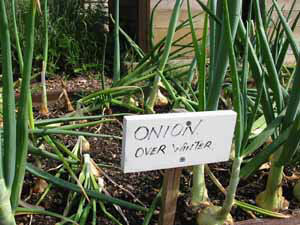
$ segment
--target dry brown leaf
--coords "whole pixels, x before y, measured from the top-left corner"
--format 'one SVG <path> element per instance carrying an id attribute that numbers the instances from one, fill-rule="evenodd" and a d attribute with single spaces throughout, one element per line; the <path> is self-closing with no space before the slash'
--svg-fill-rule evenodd
<path id="1" fill-rule="evenodd" d="M 270 169 L 270 163 L 268 162 L 263 164 L 262 164 L 259 169 L 260 170 L 266 169 Z"/>
<path id="2" fill-rule="evenodd" d="M 35 193 L 43 193 L 47 187 L 48 185 L 48 184 L 45 180 L 41 179 L 37 179 L 37 180 L 34 187 L 33 187 L 32 191 Z"/>
<path id="3" fill-rule="evenodd" d="M 80 120 L 79 119 L 78 124 L 83 124 L 88 122 L 88 120 Z"/>
<path id="4" fill-rule="evenodd" d="M 105 183 L 103 178 L 99 177 L 98 176 L 97 182 L 98 180 L 99 192 L 103 192 L 102 191 L 104 188 Z"/>
<path id="5" fill-rule="evenodd" d="M 269 137 L 266 142 L 267 146 L 268 145 L 272 144 L 273 141 L 271 137 Z"/>
<path id="6" fill-rule="evenodd" d="M 294 173 L 290 176 L 285 176 L 287 175 L 283 176 L 288 180 L 291 181 L 295 180 L 299 180 L 300 178 L 300 174 L 296 174 Z"/>
<path id="7" fill-rule="evenodd" d="M 67 92 L 65 88 L 63 88 L 62 92 L 63 90 L 63 95 L 65 99 L 65 102 L 67 109 L 68 112 L 73 112 L 75 111 L 73 107 Z"/>
<path id="8" fill-rule="evenodd" d="M 40 111 L 39 112 L 42 117 L 48 117 L 49 116 L 49 112 L 47 106 L 43 104 L 42 104 L 40 108 Z"/>
<path id="9" fill-rule="evenodd" d="M 35 0 L 35 2 L 37 6 L 37 8 L 40 14 L 42 15 L 41 4 L 40 5 L 40 0 Z"/>
<path id="10" fill-rule="evenodd" d="M 80 148 L 82 153 L 86 153 L 90 152 L 90 144 L 86 138 L 82 136 L 80 137 L 81 139 L 80 144 L 81 144 Z"/>
<path id="11" fill-rule="evenodd" d="M 168 105 L 169 102 L 167 97 L 162 94 L 160 90 L 158 90 L 156 104 L 158 106 L 162 106 L 160 107 Z"/>
<path id="12" fill-rule="evenodd" d="M 124 102 L 134 106 L 138 106 L 139 104 L 137 100 L 131 96 L 124 96 L 123 101 Z"/>
<path id="13" fill-rule="evenodd" d="M 90 158 L 91 166 L 91 171 L 94 176 L 98 178 L 101 176 L 101 171 L 97 164 L 91 159 Z"/>
<path id="14" fill-rule="evenodd" d="M 167 90 L 164 85 L 160 80 L 158 83 L 158 85 L 159 87 L 163 89 L 161 90 Z"/>

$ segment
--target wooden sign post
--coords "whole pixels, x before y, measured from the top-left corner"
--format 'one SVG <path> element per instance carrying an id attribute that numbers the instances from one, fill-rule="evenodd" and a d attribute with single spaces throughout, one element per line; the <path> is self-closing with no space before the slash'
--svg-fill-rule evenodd
<path id="1" fill-rule="evenodd" d="M 162 204 L 159 222 L 160 225 L 170 225 L 174 224 L 176 205 L 182 167 L 225 161 L 229 158 L 236 118 L 236 113 L 230 110 L 225 111 L 219 111 L 184 113 L 155 114 L 147 115 L 125 116 L 123 123 L 123 131 L 122 158 L 121 162 L 124 173 L 166 169 L 164 178 Z"/>
<path id="2" fill-rule="evenodd" d="M 165 171 L 164 177 L 163 188 L 161 206 L 159 221 L 159 225 L 165 225 L 170 224 L 170 225 L 174 224 L 176 210 L 177 204 L 178 192 L 179 194 L 180 179 L 182 168 L 177 168 L 173 169 L 169 169 Z"/>

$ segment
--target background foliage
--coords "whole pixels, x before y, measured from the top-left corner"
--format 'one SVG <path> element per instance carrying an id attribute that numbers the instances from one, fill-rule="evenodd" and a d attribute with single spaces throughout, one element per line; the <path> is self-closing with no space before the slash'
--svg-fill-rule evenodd
<path id="1" fill-rule="evenodd" d="M 105 42 L 104 36 L 108 27 L 104 26 L 108 19 L 102 4 L 98 4 L 91 7 L 84 7 L 79 0 L 68 0 L 62 1 L 58 0 L 54 0 L 48 2 L 49 8 L 49 57 L 48 74 L 60 73 L 64 72 L 70 75 L 97 69 L 102 69 L 103 50 Z M 38 13 L 36 18 L 34 60 L 34 68 L 41 68 L 43 52 L 43 41 L 44 35 L 43 31 L 44 27 L 42 14 Z M 21 46 L 24 47 L 25 22 L 26 6 L 26 0 L 20 0 L 16 2 L 16 12 Z M 14 36 L 12 35 L 13 59 L 16 63 L 17 57 Z M 108 50 L 106 58 L 109 66 L 112 55 Z M 8 14 L 10 26 L 10 30 L 12 30 L 12 19 L 10 14 Z M 7 9 L 10 9 L 10 1 L 6 0 Z M 107 45 L 111 47 L 112 43 L 109 39 Z"/>

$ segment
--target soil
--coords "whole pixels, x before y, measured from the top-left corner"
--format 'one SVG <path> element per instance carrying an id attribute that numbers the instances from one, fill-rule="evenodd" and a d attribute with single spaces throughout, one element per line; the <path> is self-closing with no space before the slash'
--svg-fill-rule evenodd
<path id="1" fill-rule="evenodd" d="M 120 169 L 121 145 L 121 141 L 113 139 L 93 138 L 88 138 L 91 148 L 90 155 L 96 163 L 104 165 L 101 168 L 110 179 L 104 178 L 106 191 L 114 197 L 136 203 L 142 202 L 148 208 L 160 189 L 162 183 L 164 171 L 158 171 L 124 174 Z M 195 215 L 189 205 L 192 183 L 191 168 L 185 168 L 182 173 L 180 183 L 180 191 L 177 206 L 175 225 L 196 225 Z M 238 189 L 236 199 L 255 205 L 255 198 L 258 193 L 263 191 L 266 181 L 268 169 L 262 169 L 246 180 L 241 180 Z M 68 192 L 66 189 L 54 187 L 46 197 L 41 206 L 47 210 L 62 214 L 66 205 Z M 300 208 L 300 204 L 295 199 L 292 194 L 292 188 L 295 183 L 294 179 L 286 179 L 299 172 L 299 168 L 294 169 L 287 167 L 285 171 L 286 177 L 283 182 L 283 194 L 290 203 L 289 209 L 281 213 L 292 215 L 298 214 Z M 53 225 L 61 220 L 52 217 L 39 215 L 23 215 L 17 217 L 17 224 L 48 225 Z M 38 179 L 27 173 L 26 174 L 22 196 L 22 199 L 31 204 L 35 204 L 41 195 L 32 191 Z M 212 164 L 208 165 L 216 177 L 217 177 L 224 187 L 228 186 L 231 166 L 231 162 Z M 105 124 L 101 127 L 94 127 L 84 130 L 91 132 L 99 132 L 106 134 L 122 135 L 122 129 L 121 125 L 122 117 L 118 121 Z M 214 205 L 221 205 L 224 199 L 224 195 L 214 184 L 209 177 L 206 177 L 206 183 L 210 200 Z M 122 208 L 123 212 L 127 219 L 130 225 L 139 225 L 143 223 L 144 216 L 143 212 Z M 241 208 L 233 207 L 232 212 L 235 221 L 243 221 L 254 217 L 263 218 L 258 214 L 251 214 L 242 210 Z M 75 90 L 78 84 L 80 89 L 94 90 L 99 88 L 99 82 L 82 82 L 83 78 L 78 78 L 77 83 L 74 80 L 69 90 Z M 50 159 L 41 159 L 42 168 L 55 175 L 55 169 L 58 165 L 58 162 Z M 66 110 L 61 106 L 55 104 L 50 107 L 50 117 L 62 116 Z M 97 224 L 106 225 L 114 224 L 111 220 L 104 216 L 100 209 L 97 218 Z M 107 210 L 117 218 L 122 224 L 126 224 L 124 220 L 111 204 L 106 204 Z M 72 149 L 76 142 L 76 138 L 68 136 L 62 136 L 64 144 Z M 53 83 L 53 89 L 58 90 L 56 84 L 60 83 L 60 78 L 57 77 L 48 83 L 50 87 Z M 158 207 L 150 224 L 157 224 L 159 212 L 159 207 Z M 122 111 L 122 109 L 112 109 L 113 113 Z M 29 155 L 29 161 L 34 162 L 33 156 Z M 36 108 L 36 117 L 39 117 L 38 108 Z"/>

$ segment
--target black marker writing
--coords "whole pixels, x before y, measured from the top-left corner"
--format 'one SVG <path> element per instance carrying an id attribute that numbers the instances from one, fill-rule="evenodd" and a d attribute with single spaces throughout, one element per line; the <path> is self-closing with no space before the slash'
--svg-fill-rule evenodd
<path id="1" fill-rule="evenodd" d="M 140 147 L 136 150 L 135 155 L 136 158 L 139 158 L 145 156 L 150 156 L 160 154 L 165 154 L 166 145 L 162 145 L 158 147 Z"/>
<path id="2" fill-rule="evenodd" d="M 211 150 L 212 141 L 196 141 L 192 143 L 188 143 L 186 142 L 181 145 L 178 145 L 172 144 L 173 150 L 175 152 L 183 152 L 199 150 Z"/>
<path id="3" fill-rule="evenodd" d="M 192 121 L 188 121 L 184 123 L 177 123 L 174 125 L 161 125 L 154 127 L 141 126 L 137 127 L 135 131 L 134 132 L 134 138 L 139 141 L 164 138 L 182 136 L 186 136 L 188 135 L 193 136 L 199 128 L 201 123 L 203 122 L 203 120 L 199 120 L 193 127 Z"/>

